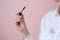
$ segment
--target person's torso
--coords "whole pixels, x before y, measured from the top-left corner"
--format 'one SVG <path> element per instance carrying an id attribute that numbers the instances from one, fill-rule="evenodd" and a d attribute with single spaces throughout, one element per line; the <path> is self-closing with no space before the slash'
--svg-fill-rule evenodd
<path id="1" fill-rule="evenodd" d="M 48 35 L 50 39 L 48 40 L 60 40 L 60 16 L 57 16 L 55 11 L 53 9 L 53 11 L 49 13 L 52 13 L 47 16 L 48 18 L 46 22 L 46 29 L 49 35 Z"/>

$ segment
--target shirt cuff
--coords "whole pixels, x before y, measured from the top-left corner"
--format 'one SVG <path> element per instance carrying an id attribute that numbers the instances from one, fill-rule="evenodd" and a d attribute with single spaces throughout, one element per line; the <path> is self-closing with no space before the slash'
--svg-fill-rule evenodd
<path id="1" fill-rule="evenodd" d="M 33 40 L 31 35 L 29 35 L 22 40 Z"/>

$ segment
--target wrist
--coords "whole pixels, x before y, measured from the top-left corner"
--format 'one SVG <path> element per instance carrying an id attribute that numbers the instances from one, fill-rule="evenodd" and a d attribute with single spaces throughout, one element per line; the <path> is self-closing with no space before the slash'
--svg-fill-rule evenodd
<path id="1" fill-rule="evenodd" d="M 31 34 L 29 32 L 25 32 L 24 35 L 24 37 L 27 37 Z"/>

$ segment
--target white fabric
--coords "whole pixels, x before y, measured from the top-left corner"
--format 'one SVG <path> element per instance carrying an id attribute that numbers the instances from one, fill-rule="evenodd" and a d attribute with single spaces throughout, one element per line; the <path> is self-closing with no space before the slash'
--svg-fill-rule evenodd
<path id="1" fill-rule="evenodd" d="M 33 40 L 33 37 L 29 34 L 28 36 L 23 39 L 24 40 Z"/>
<path id="2" fill-rule="evenodd" d="M 41 21 L 40 32 L 39 36 L 39 40 L 60 40 L 60 16 L 58 16 L 57 9 L 53 10 L 47 13 L 46 14 Z M 31 36 L 26 38 L 28 38 L 28 40 L 32 40 Z"/>

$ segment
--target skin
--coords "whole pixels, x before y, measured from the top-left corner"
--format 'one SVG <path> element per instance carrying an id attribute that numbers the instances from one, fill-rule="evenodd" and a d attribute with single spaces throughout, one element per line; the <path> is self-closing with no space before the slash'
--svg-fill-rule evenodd
<path id="1" fill-rule="evenodd" d="M 58 10 L 57 10 L 59 17 L 60 15 L 60 0 L 57 0 L 55 1 L 57 6 L 58 6 Z"/>
<path id="2" fill-rule="evenodd" d="M 22 15 L 18 16 L 20 15 L 17 15 L 16 22 L 16 26 L 18 31 L 22 33 L 24 36 L 25 37 L 27 37 L 29 34 L 29 32 L 26 26 L 24 19 L 23 14 Z"/>
<path id="3" fill-rule="evenodd" d="M 17 15 L 16 22 L 16 26 L 18 31 L 20 32 L 26 37 L 30 34 L 26 26 L 24 19 L 23 14 L 21 16 Z M 58 10 L 57 11 L 60 17 L 60 0 L 55 0 L 56 4 L 57 6 L 58 4 Z"/>

